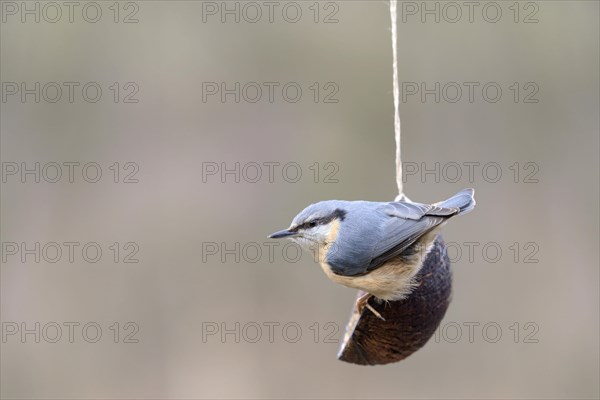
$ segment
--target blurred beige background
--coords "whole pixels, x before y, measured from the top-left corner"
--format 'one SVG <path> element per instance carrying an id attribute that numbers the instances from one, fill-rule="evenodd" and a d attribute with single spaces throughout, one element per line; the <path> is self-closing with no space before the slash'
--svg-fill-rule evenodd
<path id="1" fill-rule="evenodd" d="M 399 80 L 432 88 L 440 81 L 440 101 L 414 94 L 401 104 L 403 161 L 432 169 L 438 161 L 445 174 L 406 176 L 405 191 L 414 201 L 437 202 L 465 187 L 476 187 L 477 210 L 448 224 L 443 237 L 454 245 L 454 297 L 441 329 L 425 348 L 400 363 L 383 367 L 360 367 L 336 361 L 336 351 L 356 292 L 329 282 L 308 254 L 295 263 L 278 246 L 269 260 L 266 235 L 287 226 L 295 214 L 311 202 L 330 198 L 387 201 L 396 196 L 394 154 L 389 4 L 375 1 L 297 2 L 303 17 L 296 23 L 287 22 L 295 12 L 279 2 L 270 23 L 262 1 L 263 18 L 252 24 L 253 10 L 247 7 L 238 24 L 207 12 L 222 3 L 145 1 L 119 3 L 116 24 L 114 2 L 98 2 L 102 15 L 97 23 L 86 22 L 81 13 L 86 3 L 78 3 L 72 24 L 66 14 L 53 24 L 54 11 L 40 2 L 40 23 L 3 1 L 0 49 L 4 101 L 1 105 L 1 156 L 5 178 L 1 193 L 1 317 L 4 337 L 1 346 L 1 397 L 13 398 L 599 398 L 598 158 L 599 154 L 599 7 L 596 1 L 541 1 L 516 4 L 499 1 L 502 17 L 494 24 L 494 9 L 480 1 L 470 23 L 465 5 L 460 20 L 445 3 L 427 2 L 427 8 L 440 7 L 440 22 L 422 11 L 420 2 L 399 4 Z M 73 184 L 65 177 L 55 183 L 8 173 L 23 162 L 31 169 L 36 163 L 97 162 L 103 173 L 98 183 L 87 183 L 76 168 Z M 264 95 L 257 103 L 210 95 L 203 103 L 203 82 L 279 82 L 272 104 Z M 36 103 L 33 95 L 8 94 L 19 83 L 78 82 L 72 104 L 64 97 L 51 104 L 52 84 Z M 271 184 L 264 162 L 297 163 L 303 175 L 296 183 L 277 166 Z M 65 255 L 51 264 L 50 243 L 79 242 L 72 264 Z M 203 175 L 210 162 L 232 168 L 238 162 L 247 168 L 237 184 L 234 175 Z M 94 104 L 82 98 L 81 87 L 95 81 L 102 89 L 102 98 Z M 282 97 L 281 87 L 291 81 L 302 88 L 302 98 L 294 104 Z M 80 255 L 83 244 L 97 242 L 103 255 L 95 264 Z M 503 89 L 498 102 L 486 101 L 480 89 L 491 81 Z M 34 248 L 39 241 L 41 260 L 12 250 L 11 242 Z M 82 327 L 90 322 L 102 328 L 102 336 L 93 344 L 94 328 L 83 338 Z M 496 182 L 494 170 L 482 176 L 482 165 L 499 165 L 503 175 Z M 262 178 L 254 184 L 250 162 L 263 165 Z M 451 81 L 465 89 L 461 99 L 453 104 L 453 86 Z M 472 103 L 463 82 L 478 82 Z M 239 263 L 221 247 L 233 248 L 239 242 Z M 34 331 L 39 321 L 39 344 L 33 332 L 21 338 L 21 326 Z M 461 179 L 453 179 L 452 162 L 463 166 Z M 470 181 L 465 163 L 480 163 Z M 122 262 L 137 244 L 136 263 Z M 537 87 L 536 104 L 522 101 Z M 122 183 L 135 168 L 135 162 L 137 183 Z M 54 343 L 54 323 L 62 327 L 62 336 Z M 122 102 L 137 87 L 136 103 Z M 76 323 L 72 344 L 69 340 L 68 322 Z M 323 102 L 334 89 L 337 103 Z M 114 184 L 114 162 L 121 173 Z M 331 171 L 338 182 L 324 182 Z M 216 242 L 217 253 L 206 252 Z"/>

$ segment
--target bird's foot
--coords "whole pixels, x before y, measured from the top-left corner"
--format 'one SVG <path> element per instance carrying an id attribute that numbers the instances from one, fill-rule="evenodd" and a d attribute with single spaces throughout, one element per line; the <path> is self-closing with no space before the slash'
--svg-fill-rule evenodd
<path id="1" fill-rule="evenodd" d="M 385 321 L 385 318 L 368 303 L 368 301 L 373 295 L 369 293 L 365 293 L 365 294 L 358 298 L 356 302 L 356 308 L 359 315 L 361 315 L 364 309 L 365 308 L 369 309 L 372 313 L 380 319 L 384 321 Z"/>

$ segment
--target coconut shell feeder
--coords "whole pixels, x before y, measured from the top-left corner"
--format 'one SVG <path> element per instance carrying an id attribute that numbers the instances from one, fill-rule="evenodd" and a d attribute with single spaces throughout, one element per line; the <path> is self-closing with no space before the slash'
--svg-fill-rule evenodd
<path id="1" fill-rule="evenodd" d="M 337 359 L 351 363 L 363 365 L 375 365 L 396 362 L 404 359 L 425 345 L 434 333 L 444 316 L 450 302 L 452 277 L 449 259 L 444 249 L 442 238 L 438 236 L 431 251 L 427 256 L 421 269 L 416 278 L 419 285 L 407 298 L 399 301 L 379 302 L 371 298 L 368 303 L 386 319 L 382 320 L 365 308 L 360 316 L 355 307 L 347 326 Z M 359 290 L 359 296 L 363 294 Z"/>

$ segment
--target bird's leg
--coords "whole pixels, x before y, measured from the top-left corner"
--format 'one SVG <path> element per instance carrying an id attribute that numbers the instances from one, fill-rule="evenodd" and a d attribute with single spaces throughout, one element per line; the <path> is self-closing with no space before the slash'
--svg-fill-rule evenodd
<path id="1" fill-rule="evenodd" d="M 368 303 L 368 301 L 373 295 L 369 293 L 365 293 L 365 294 L 359 297 L 356 302 L 356 308 L 359 315 L 361 315 L 365 307 L 370 310 L 373 314 L 385 322 L 385 318 Z"/>

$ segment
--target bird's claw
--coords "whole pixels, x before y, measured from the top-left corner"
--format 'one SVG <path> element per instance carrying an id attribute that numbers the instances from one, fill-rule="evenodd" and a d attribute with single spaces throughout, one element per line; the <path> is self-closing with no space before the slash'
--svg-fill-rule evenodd
<path id="1" fill-rule="evenodd" d="M 356 307 L 358 314 L 361 315 L 364 309 L 365 308 L 366 308 L 372 312 L 375 316 L 384 321 L 385 321 L 385 318 L 376 310 L 368 303 L 368 301 L 372 296 L 371 294 L 367 293 L 366 294 L 362 296 L 357 300 Z"/>

